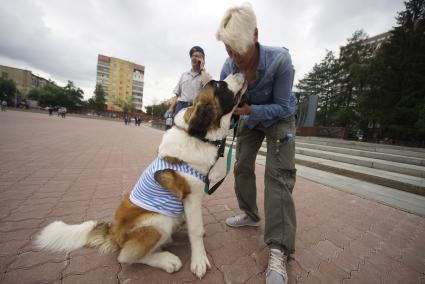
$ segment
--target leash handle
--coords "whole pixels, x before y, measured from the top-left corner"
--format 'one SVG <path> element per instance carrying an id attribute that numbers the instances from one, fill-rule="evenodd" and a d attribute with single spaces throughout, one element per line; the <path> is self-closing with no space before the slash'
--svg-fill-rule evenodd
<path id="1" fill-rule="evenodd" d="M 209 188 L 210 182 L 209 184 L 209 179 L 208 177 L 211 170 L 208 172 L 206 181 L 205 183 L 204 192 L 210 195 L 216 191 L 218 187 L 222 184 L 224 180 L 227 176 L 230 171 L 231 166 L 232 154 L 233 146 L 236 135 L 236 131 L 238 123 L 238 121 L 232 123 L 232 124 L 230 129 L 234 128 L 234 133 L 231 145 L 230 145 L 227 156 L 227 160 L 226 173 L 224 177 L 216 183 L 213 187 Z M 225 138 L 223 144 L 225 145 Z M 224 146 L 223 148 L 223 155 L 224 153 Z"/>
<path id="2" fill-rule="evenodd" d="M 230 171 L 231 165 L 232 151 L 234 139 L 233 137 L 232 143 L 229 148 L 228 154 L 227 157 L 227 161 L 226 172 L 225 176 L 212 187 L 209 189 L 208 190 L 209 184 L 209 179 L 207 184 L 206 182 L 206 192 L 209 196 L 210 195 L 216 191 L 218 187 L 222 184 L 225 179 Z"/>

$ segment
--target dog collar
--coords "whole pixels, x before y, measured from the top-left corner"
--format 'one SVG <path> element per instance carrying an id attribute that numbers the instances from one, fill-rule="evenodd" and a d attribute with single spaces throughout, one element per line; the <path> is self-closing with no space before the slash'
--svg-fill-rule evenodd
<path id="1" fill-rule="evenodd" d="M 210 140 L 205 138 L 201 138 L 189 135 L 189 136 L 193 137 L 202 141 L 213 145 L 217 147 L 221 146 L 222 142 L 222 138 L 221 140 Z M 179 126 L 175 124 L 174 123 L 174 127 L 176 127 L 176 128 L 185 132 L 188 133 L 184 128 Z"/>

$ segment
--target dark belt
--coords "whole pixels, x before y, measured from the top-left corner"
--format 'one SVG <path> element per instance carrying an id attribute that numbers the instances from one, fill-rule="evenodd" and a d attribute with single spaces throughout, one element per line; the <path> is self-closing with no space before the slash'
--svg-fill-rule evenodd
<path id="1" fill-rule="evenodd" d="M 189 102 L 182 101 L 178 101 L 177 103 L 188 107 L 188 106 L 192 106 L 193 103 Z"/>

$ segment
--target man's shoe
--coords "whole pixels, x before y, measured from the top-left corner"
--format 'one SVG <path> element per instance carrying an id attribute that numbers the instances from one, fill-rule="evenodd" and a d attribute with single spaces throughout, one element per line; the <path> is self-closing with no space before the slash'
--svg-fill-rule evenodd
<path id="1" fill-rule="evenodd" d="M 277 249 L 271 249 L 269 261 L 268 266 L 266 272 L 266 284 L 287 284 L 288 282 L 288 277 L 286 269 L 287 258 L 288 257 L 284 255 L 284 253 Z"/>
<path id="2" fill-rule="evenodd" d="M 227 218 L 225 222 L 228 226 L 232 227 L 236 227 L 249 226 L 255 227 L 259 226 L 259 222 L 256 222 L 251 219 L 247 214 L 243 213 L 241 214 Z"/>

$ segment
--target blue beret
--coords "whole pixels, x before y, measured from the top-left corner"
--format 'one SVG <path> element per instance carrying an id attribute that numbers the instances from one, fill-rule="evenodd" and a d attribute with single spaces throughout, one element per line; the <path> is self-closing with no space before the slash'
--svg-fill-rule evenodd
<path id="1" fill-rule="evenodd" d="M 199 46 L 194 46 L 190 49 L 189 56 L 190 54 L 190 58 L 194 52 L 200 52 L 205 58 L 205 54 L 203 49 Z"/>

